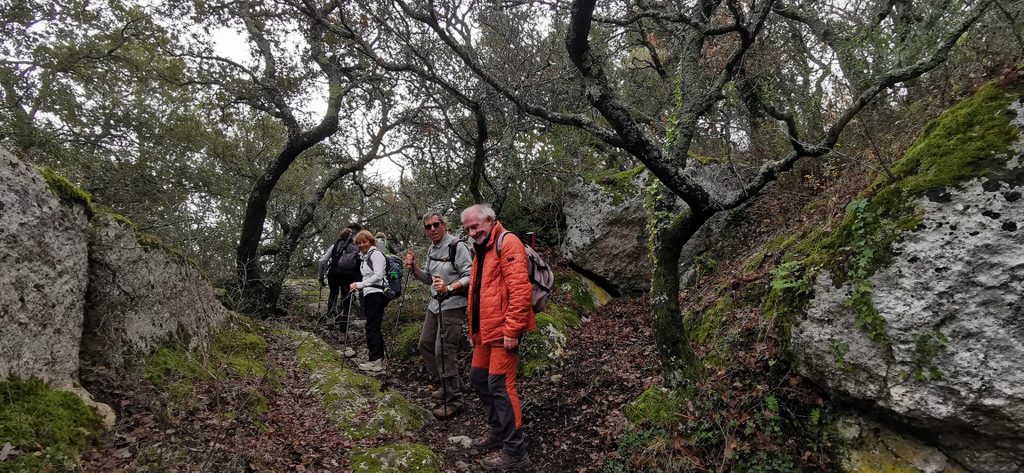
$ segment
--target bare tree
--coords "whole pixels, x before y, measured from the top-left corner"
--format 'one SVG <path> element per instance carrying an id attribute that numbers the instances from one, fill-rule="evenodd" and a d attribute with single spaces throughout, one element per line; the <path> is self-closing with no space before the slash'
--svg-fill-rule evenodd
<path id="1" fill-rule="evenodd" d="M 525 91 L 535 79 L 522 76 L 507 77 L 507 70 L 485 61 L 472 44 L 453 36 L 437 11 L 455 6 L 397 0 L 402 12 L 427 26 L 479 78 L 521 110 L 549 122 L 579 128 L 610 145 L 624 150 L 641 161 L 667 190 L 653 195 L 650 217 L 655 265 L 651 293 L 657 343 L 664 368 L 666 385 L 675 386 L 703 377 L 702 365 L 691 348 L 678 305 L 680 252 L 684 244 L 716 213 L 736 208 L 757 198 L 768 184 L 801 159 L 826 155 L 838 141 L 843 130 L 867 105 L 894 86 L 924 75 L 945 61 L 958 39 L 977 21 L 991 3 L 987 0 L 955 5 L 942 2 L 914 6 L 908 3 L 828 2 L 789 4 L 779 0 L 740 2 L 733 0 L 702 0 L 688 3 L 636 1 L 612 2 L 598 11 L 596 0 L 575 0 L 567 11 L 553 3 L 552 25 L 565 14 L 565 48 L 579 75 L 564 79 L 583 94 L 600 119 L 596 119 L 586 110 L 565 111 L 557 102 L 539 103 Z M 732 193 L 718 190 L 722 183 L 701 180 L 691 153 L 707 135 L 714 119 L 728 97 L 779 123 L 789 150 L 781 155 L 750 164 Z M 819 88 L 818 103 L 829 104 L 828 119 L 815 125 L 798 103 L 751 79 L 765 62 L 790 71 L 812 64 L 813 74 L 824 79 L 830 87 Z M 671 90 L 672 105 L 656 116 L 645 115 L 646 109 L 623 99 L 629 80 L 621 52 L 633 53 L 642 49 L 650 70 Z M 801 55 L 778 56 L 778 50 L 757 47 L 771 34 L 776 42 L 784 31 L 795 32 L 805 43 Z M 530 8 L 532 4 L 517 4 L 505 8 Z M 677 198 L 686 203 L 686 209 L 676 208 Z M 739 130 L 750 138 L 750 127 Z M 602 39 L 595 50 L 594 37 Z M 739 140 L 729 146 L 743 147 Z"/>

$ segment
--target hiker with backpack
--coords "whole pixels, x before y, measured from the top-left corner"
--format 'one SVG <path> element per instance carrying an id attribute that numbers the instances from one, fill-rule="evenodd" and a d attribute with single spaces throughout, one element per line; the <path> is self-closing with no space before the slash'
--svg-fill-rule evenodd
<path id="1" fill-rule="evenodd" d="M 459 414 L 463 408 L 462 380 L 457 359 L 457 349 L 462 336 L 467 304 L 466 292 L 469 282 L 472 260 L 471 252 L 467 244 L 448 232 L 445 221 L 438 212 L 427 212 L 422 219 L 425 231 L 432 244 L 427 251 L 427 259 L 423 268 L 418 266 L 415 255 L 410 252 L 406 254 L 405 264 L 416 279 L 431 286 L 431 296 L 418 345 L 423 360 L 429 371 L 440 383 L 440 388 L 431 393 L 431 397 L 441 403 L 441 407 L 431 411 L 436 418 L 445 419 Z"/>
<path id="2" fill-rule="evenodd" d="M 375 236 L 376 240 L 376 244 L 379 250 L 386 254 L 394 254 L 395 252 L 393 247 L 387 239 L 385 232 L 377 232 Z"/>
<path id="3" fill-rule="evenodd" d="M 359 370 L 374 372 L 382 371 L 384 367 L 385 348 L 381 327 L 385 308 L 390 300 L 385 296 L 387 259 L 383 253 L 377 249 L 375 237 L 368 231 L 362 230 L 355 236 L 354 241 L 361 254 L 361 261 L 360 268 L 362 279 L 358 282 L 351 283 L 349 289 L 353 291 L 362 290 L 363 313 L 366 318 L 365 332 L 368 351 L 368 362 L 358 364 Z"/>
<path id="4" fill-rule="evenodd" d="M 483 460 L 482 465 L 488 469 L 513 469 L 528 465 L 529 459 L 522 430 L 522 416 L 519 398 L 515 386 L 519 358 L 518 347 L 522 335 L 536 328 L 535 314 L 532 306 L 533 288 L 529 278 L 529 259 L 524 245 L 514 234 L 508 233 L 496 219 L 495 211 L 487 204 L 477 204 L 464 210 L 461 215 L 462 225 L 475 244 L 470 279 L 468 303 L 469 339 L 474 349 L 470 373 L 470 383 L 481 399 L 488 427 L 487 434 L 471 442 L 473 449 L 484 451 L 501 448 L 501 454 Z M 500 253 L 498 247 L 499 240 L 503 243 Z"/>
<path id="5" fill-rule="evenodd" d="M 329 291 L 327 319 L 344 333 L 347 329 L 352 303 L 349 288 L 352 283 L 360 279 L 359 266 L 359 251 L 353 241 L 353 234 L 362 230 L 362 226 L 358 223 L 353 222 L 343 229 L 337 241 L 329 247 L 319 261 L 318 268 L 318 277 L 321 287 L 328 285 Z"/>

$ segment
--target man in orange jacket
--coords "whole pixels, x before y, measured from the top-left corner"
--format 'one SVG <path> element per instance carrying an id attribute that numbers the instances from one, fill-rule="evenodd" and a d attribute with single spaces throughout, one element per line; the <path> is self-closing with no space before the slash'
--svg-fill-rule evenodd
<path id="1" fill-rule="evenodd" d="M 502 447 L 501 453 L 494 457 L 484 459 L 482 465 L 488 469 L 512 469 L 527 465 L 529 460 L 522 430 L 521 406 L 515 385 L 519 357 L 518 347 L 521 336 L 536 327 L 532 304 L 532 286 L 528 277 L 529 265 L 524 245 L 513 233 L 506 233 L 503 227 L 496 219 L 494 210 L 488 204 L 478 204 L 465 209 L 461 215 L 462 224 L 474 243 L 474 257 L 470 276 L 468 310 L 470 344 L 474 347 L 470 373 L 470 383 L 479 395 L 484 409 L 488 426 L 488 434 L 471 442 L 474 449 L 485 451 Z"/>

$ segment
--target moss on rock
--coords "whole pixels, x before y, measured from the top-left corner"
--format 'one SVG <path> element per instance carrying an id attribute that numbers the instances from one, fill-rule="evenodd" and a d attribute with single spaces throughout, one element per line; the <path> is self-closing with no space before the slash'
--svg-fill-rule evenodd
<path id="1" fill-rule="evenodd" d="M 519 372 L 524 376 L 528 377 L 543 374 L 560 365 L 564 349 L 568 342 L 568 335 L 570 329 L 579 327 L 582 323 L 579 315 L 573 310 L 561 305 L 549 302 L 544 312 L 536 314 L 537 328 L 524 337 L 519 351 L 520 359 Z"/>
<path id="2" fill-rule="evenodd" d="M 49 189 L 62 201 L 71 205 L 82 205 L 87 217 L 91 220 L 95 213 L 90 196 L 87 192 L 79 188 L 63 177 L 59 175 L 50 168 L 45 167 L 37 169 L 46 181 Z"/>
<path id="3" fill-rule="evenodd" d="M 588 279 L 574 272 L 568 271 L 557 271 L 555 274 L 555 290 L 561 293 L 569 294 L 572 299 L 579 307 L 584 314 L 592 313 L 598 306 L 603 304 L 610 300 L 610 295 L 605 291 Z"/>
<path id="4" fill-rule="evenodd" d="M 882 320 L 871 302 L 872 289 L 868 278 L 891 260 L 893 243 L 901 233 L 914 230 L 924 218 L 923 212 L 914 205 L 915 200 L 938 190 L 959 185 L 970 179 L 986 175 L 993 166 L 1010 158 L 1010 145 L 1020 134 L 1010 123 L 1005 112 L 1007 106 L 1019 96 L 1019 91 L 1008 91 L 990 84 L 932 121 L 902 159 L 896 162 L 863 193 L 847 207 L 847 216 L 834 231 L 814 230 L 789 249 L 776 269 L 771 291 L 765 301 L 765 313 L 776 318 L 779 333 L 786 337 L 813 295 L 813 282 L 820 271 L 827 270 L 836 284 L 849 283 L 855 288 L 848 303 L 858 315 L 858 324 L 876 341 L 884 345 L 890 343 Z M 784 241 L 792 241 L 793 234 Z"/>
<path id="5" fill-rule="evenodd" d="M 416 444 L 393 444 L 357 453 L 352 455 L 350 464 L 354 472 L 368 472 L 427 473 L 443 471 L 444 467 L 443 459 L 437 454 L 424 445 Z"/>
<path id="6" fill-rule="evenodd" d="M 623 203 L 627 196 L 632 196 L 639 195 L 640 188 L 634 183 L 634 179 L 641 173 L 645 171 L 645 167 L 641 165 L 635 168 L 615 174 L 605 179 L 600 180 L 597 182 L 603 186 L 612 196 L 612 204 L 617 206 Z"/>
<path id="7" fill-rule="evenodd" d="M 390 434 L 394 435 L 421 429 L 429 419 L 429 413 L 424 409 L 414 405 L 393 390 L 382 391 L 380 383 L 371 377 L 360 375 L 348 368 L 343 358 L 321 339 L 310 334 L 296 331 L 284 331 L 285 335 L 289 337 L 301 367 L 311 371 L 312 389 L 317 394 L 329 415 L 342 432 L 354 440 Z"/>
<path id="8" fill-rule="evenodd" d="M 675 430 L 678 419 L 678 413 L 684 411 L 686 403 L 690 396 L 682 391 L 670 389 L 658 386 L 653 386 L 641 394 L 638 398 L 627 405 L 625 409 L 625 413 L 628 419 L 635 424 L 641 426 Z"/>
<path id="9" fill-rule="evenodd" d="M 49 388 L 42 380 L 33 377 L 26 380 L 13 376 L 0 383 L 0 446 L 10 444 L 18 453 L 0 462 L 0 472 L 41 471 L 69 472 L 77 470 L 77 457 L 97 440 L 104 430 L 101 416 L 74 394 Z"/>
<path id="10" fill-rule="evenodd" d="M 406 324 L 401 326 L 396 336 L 394 352 L 393 356 L 403 359 L 407 359 L 419 354 L 419 346 L 418 348 L 420 334 L 423 326 L 423 321 Z"/>

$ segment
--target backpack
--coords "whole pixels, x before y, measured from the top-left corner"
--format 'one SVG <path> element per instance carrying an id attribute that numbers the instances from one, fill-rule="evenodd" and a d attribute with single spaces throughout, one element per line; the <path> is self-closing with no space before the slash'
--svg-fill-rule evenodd
<path id="1" fill-rule="evenodd" d="M 529 279 L 533 287 L 532 300 L 532 306 L 535 314 L 543 312 L 546 307 L 547 300 L 554 287 L 554 274 L 550 267 L 532 247 L 524 243 L 529 262 Z M 498 237 L 496 244 L 497 257 L 501 257 L 502 242 L 504 237 L 510 231 L 504 231 Z"/>
<path id="2" fill-rule="evenodd" d="M 384 254 L 386 262 L 384 273 L 385 284 L 378 286 L 384 290 L 384 295 L 390 300 L 400 297 L 402 293 L 402 281 L 404 273 L 403 262 L 401 258 L 394 254 Z M 366 261 L 370 269 L 373 270 L 372 260 L 368 255 Z"/>
<path id="3" fill-rule="evenodd" d="M 356 275 L 359 271 L 359 252 L 352 242 L 351 237 L 343 241 L 341 239 L 337 240 L 332 249 L 332 253 L 329 263 L 329 268 L 337 274 Z"/>

